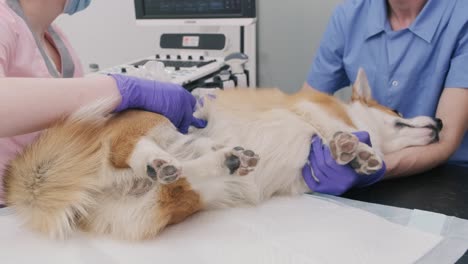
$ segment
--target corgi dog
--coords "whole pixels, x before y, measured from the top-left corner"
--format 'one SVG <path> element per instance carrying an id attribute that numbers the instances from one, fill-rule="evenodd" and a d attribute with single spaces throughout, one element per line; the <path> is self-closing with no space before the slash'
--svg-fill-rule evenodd
<path id="1" fill-rule="evenodd" d="M 152 239 L 168 225 L 176 224 L 200 211 L 258 204 L 276 195 L 300 195 L 310 191 L 302 176 L 301 170 L 308 160 L 312 136 L 319 136 L 329 147 L 338 164 L 350 164 L 363 178 L 381 169 L 383 155 L 411 146 L 435 143 L 442 128 L 441 120 L 423 116 L 405 119 L 390 109 L 378 104 L 372 97 L 365 72 L 361 69 L 353 86 L 352 101 L 345 103 L 332 96 L 311 90 L 303 90 L 291 95 L 272 89 L 240 89 L 215 91 L 215 99 L 205 98 L 195 114 L 209 122 L 206 128 L 193 130 L 187 135 L 181 134 L 164 116 L 144 111 L 131 110 L 118 114 L 108 114 L 110 102 L 102 101 L 86 107 L 61 120 L 42 133 L 38 140 L 10 163 L 3 180 L 6 203 L 24 223 L 25 227 L 57 239 L 67 238 L 75 231 L 132 241 Z M 369 131 L 373 147 L 360 142 L 352 132 Z"/>

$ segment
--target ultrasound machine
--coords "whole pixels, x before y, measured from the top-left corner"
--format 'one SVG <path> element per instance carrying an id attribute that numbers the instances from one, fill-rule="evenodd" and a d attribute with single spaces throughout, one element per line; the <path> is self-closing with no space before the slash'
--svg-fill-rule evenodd
<path id="1" fill-rule="evenodd" d="M 256 5 L 255 0 L 134 0 L 136 22 L 138 26 L 155 27 L 155 38 L 158 44 L 154 53 L 147 57 L 101 71 L 101 73 L 119 73 L 163 80 L 179 84 L 191 91 L 196 88 L 219 88 L 224 89 L 237 87 L 254 88 L 257 84 L 256 25 Z"/>

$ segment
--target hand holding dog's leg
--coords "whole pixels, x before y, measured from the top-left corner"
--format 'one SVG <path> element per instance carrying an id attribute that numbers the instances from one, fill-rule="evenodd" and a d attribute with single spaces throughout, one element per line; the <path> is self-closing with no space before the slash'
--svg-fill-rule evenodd
<path id="1" fill-rule="evenodd" d="M 356 172 L 356 169 L 349 164 L 343 165 L 338 164 L 334 157 L 339 155 L 345 153 L 345 158 L 349 160 L 348 155 L 352 155 L 348 151 L 355 150 L 353 161 L 358 156 L 362 155 L 363 165 L 372 165 L 365 168 L 370 172 L 375 169 L 373 159 L 374 159 L 373 152 L 368 152 L 369 149 L 361 147 L 362 142 L 366 142 L 366 133 L 361 133 L 357 132 L 351 137 L 343 136 L 338 133 L 336 141 L 342 141 L 339 143 L 333 143 L 331 148 L 343 147 L 346 150 L 336 151 L 334 155 L 329 147 L 326 146 L 319 137 L 315 137 L 312 142 L 309 157 L 308 156 L 309 163 L 304 166 L 302 172 L 305 181 L 311 190 L 317 192 L 335 195 L 340 195 L 354 187 L 364 187 L 379 181 L 383 176 L 386 169 L 385 165 L 382 161 L 382 167 L 374 173 L 369 175 L 363 175 Z M 356 137 L 359 138 L 358 146 L 355 146 Z M 355 168 L 358 165 L 354 164 Z"/>
<path id="2" fill-rule="evenodd" d="M 358 174 L 369 175 L 374 173 L 381 169 L 383 165 L 383 160 L 379 157 L 371 146 L 368 133 L 364 132 L 356 132 L 355 134 L 347 132 L 336 132 L 329 144 L 331 154 L 338 164 L 343 165 L 350 164 Z"/>

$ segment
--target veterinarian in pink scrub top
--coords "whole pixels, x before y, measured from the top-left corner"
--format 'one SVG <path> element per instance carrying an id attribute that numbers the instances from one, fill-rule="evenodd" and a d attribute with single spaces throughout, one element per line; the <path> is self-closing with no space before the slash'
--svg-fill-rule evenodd
<path id="1" fill-rule="evenodd" d="M 105 97 L 121 98 L 113 111 L 117 112 L 132 108 L 137 108 L 158 113 L 167 117 L 182 133 L 186 133 L 190 125 L 202 128 L 207 123 L 192 116 L 196 102 L 194 97 L 182 87 L 174 84 L 146 80 L 120 75 L 104 76 L 89 80 L 84 80 L 92 78 L 69 79 L 83 76 L 83 70 L 80 61 L 65 35 L 52 23 L 61 13 L 73 14 L 84 9 L 90 4 L 90 0 L 0 0 L 0 78 L 5 78 L 0 83 L 0 95 L 2 126 L 0 130 L 0 206 L 3 202 L 1 179 L 8 162 L 39 135 L 40 131 L 63 114 L 71 113 L 83 104 Z M 49 81 L 43 78 L 57 78 Z M 40 78 L 42 79 L 17 79 L 24 78 Z"/>
<path id="2" fill-rule="evenodd" d="M 46 78 L 53 77 L 60 77 L 64 78 L 79 77 L 83 77 L 83 70 L 80 61 L 68 40 L 61 30 L 54 25 L 49 24 L 61 13 L 59 4 L 55 10 L 52 4 L 47 12 L 40 15 L 34 14 L 41 9 L 34 9 L 35 5 L 48 5 L 39 1 L 29 1 L 24 11 L 19 1 L 15 0 L 0 0 L 0 77 L 42 77 Z M 34 132 L 28 134 L 10 137 L 11 138 L 0 138 L 0 173 L 2 173 L 7 162 L 25 146 L 33 141 L 40 132 Z"/>

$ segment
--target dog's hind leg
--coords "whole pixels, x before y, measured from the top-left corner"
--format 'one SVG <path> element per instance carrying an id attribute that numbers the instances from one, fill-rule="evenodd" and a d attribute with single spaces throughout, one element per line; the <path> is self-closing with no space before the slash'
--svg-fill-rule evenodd
<path id="1" fill-rule="evenodd" d="M 141 137 L 136 143 L 128 160 L 128 165 L 133 171 L 139 179 L 144 178 L 147 176 L 163 184 L 168 184 L 174 182 L 180 177 L 182 173 L 194 181 L 202 180 L 225 176 L 244 176 L 250 173 L 257 164 L 259 157 L 253 151 L 244 149 L 241 147 L 225 147 L 217 146 L 209 139 L 205 138 L 199 139 L 180 134 L 167 127 L 155 127 L 158 132 L 158 141 L 162 144 L 172 143 L 172 145 L 166 145 L 164 150 L 153 137 L 147 136 Z M 180 152 L 190 153 L 196 151 L 200 152 L 195 159 L 180 158 L 180 156 L 188 156 Z"/>
<path id="2" fill-rule="evenodd" d="M 114 130 L 121 133 L 112 140 L 111 161 L 116 169 L 130 169 L 133 173 L 130 183 L 143 179 L 150 179 L 153 183 L 157 181 L 161 189 L 170 188 L 182 181 L 188 181 L 195 191 L 203 197 L 203 202 L 208 208 L 229 206 L 242 202 L 255 200 L 252 181 L 252 177 L 247 177 L 258 162 L 258 156 L 252 151 L 234 147 L 224 147 L 207 138 L 199 138 L 195 136 L 180 134 L 169 122 L 161 120 L 157 115 L 143 112 L 133 112 L 133 119 L 121 120 L 122 128 Z M 137 131 L 136 140 L 128 141 L 128 134 L 134 130 L 130 121 L 135 122 L 136 118 L 142 118 L 138 123 L 146 124 L 148 128 L 141 132 Z M 132 193 L 140 195 L 146 191 L 150 185 L 144 183 L 135 185 L 135 189 L 131 189 Z M 113 181 L 117 181 L 114 176 Z"/>
<path id="3" fill-rule="evenodd" d="M 142 137 L 136 144 L 128 162 L 129 166 L 134 172 L 138 179 L 143 179 L 147 177 L 162 184 L 168 184 L 177 180 L 180 176 L 181 164 L 179 160 L 172 155 L 163 150 L 156 142 L 146 137 Z"/>
<path id="4" fill-rule="evenodd" d="M 244 149 L 240 147 L 230 148 L 223 148 L 206 154 L 192 160 L 183 161 L 179 160 L 159 147 L 153 140 L 145 137 L 140 140 L 135 147 L 129 162 L 130 166 L 134 171 L 136 175 L 141 175 L 159 183 L 162 189 L 168 188 L 182 180 L 188 182 L 193 190 L 200 195 L 205 208 L 217 208 L 231 206 L 247 202 L 254 202 L 256 199 L 254 188 L 252 184 L 252 178 L 248 176 L 254 169 L 259 161 L 259 156 L 252 151 Z M 143 190 L 136 189 L 131 191 L 137 193 Z"/>
<path id="5" fill-rule="evenodd" d="M 255 152 L 239 147 L 230 148 L 226 147 L 214 152 L 209 153 L 203 156 L 193 160 L 187 161 L 183 163 L 184 170 L 188 171 L 194 180 L 202 180 L 224 176 L 247 176 L 257 165 L 260 158 Z"/>

